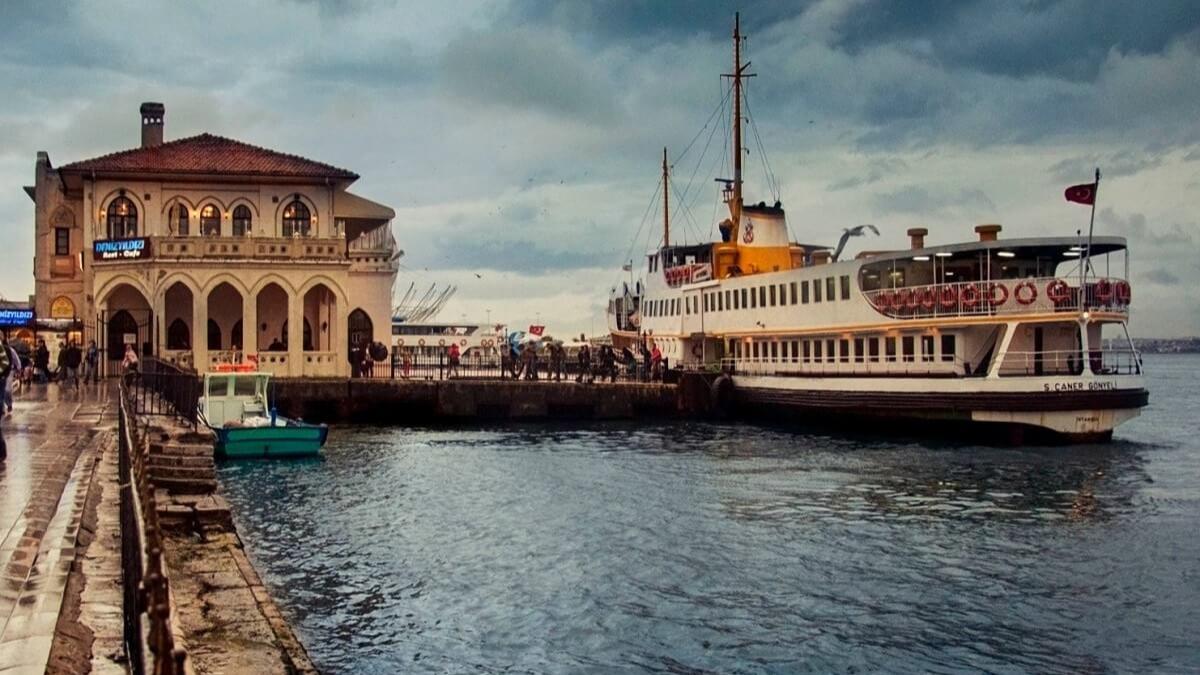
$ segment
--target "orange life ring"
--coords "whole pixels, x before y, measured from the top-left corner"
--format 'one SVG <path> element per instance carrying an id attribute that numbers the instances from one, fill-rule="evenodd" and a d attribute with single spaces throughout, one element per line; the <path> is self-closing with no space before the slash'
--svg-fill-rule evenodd
<path id="1" fill-rule="evenodd" d="M 1033 303 L 1038 298 L 1038 293 L 1036 285 L 1030 281 L 1025 281 L 1018 284 L 1015 288 L 1013 294 L 1015 299 L 1019 304 L 1027 306 Z M 1023 291 L 1028 291 L 1028 293 L 1023 293 Z"/>
<path id="2" fill-rule="evenodd" d="M 960 299 L 964 307 L 968 309 L 974 308 L 979 303 L 979 290 L 975 284 L 968 284 L 963 287 L 959 293 Z"/>
<path id="3" fill-rule="evenodd" d="M 916 303 L 915 303 L 912 290 L 907 288 L 903 288 L 895 291 L 894 305 L 895 309 L 902 310 L 914 307 Z"/>
<path id="4" fill-rule="evenodd" d="M 245 363 L 238 364 L 233 368 L 237 372 L 252 372 L 257 369 L 254 364 L 249 362 Z"/>
<path id="5" fill-rule="evenodd" d="M 888 309 L 891 305 L 891 297 L 889 292 L 885 290 L 882 290 L 875 294 L 873 301 L 876 308 L 881 311 Z"/>
<path id="6" fill-rule="evenodd" d="M 939 301 L 942 307 L 947 309 L 955 307 L 958 303 L 958 292 L 955 286 L 949 285 L 944 285 L 941 290 L 939 296 Z"/>
<path id="7" fill-rule="evenodd" d="M 403 339 L 401 338 L 396 341 L 397 346 L 402 346 L 405 344 Z"/>
<path id="8" fill-rule="evenodd" d="M 1116 282 L 1114 291 L 1116 299 L 1120 304 L 1127 305 L 1131 303 L 1131 286 L 1128 281 L 1120 280 Z"/>
<path id="9" fill-rule="evenodd" d="M 1102 303 L 1107 303 L 1113 296 L 1114 291 L 1112 282 L 1106 278 L 1102 278 L 1095 283 L 1094 288 L 1094 295 L 1096 299 Z"/>
<path id="10" fill-rule="evenodd" d="M 1061 279 L 1055 279 L 1047 284 L 1046 292 L 1049 299 L 1057 305 L 1061 304 L 1067 300 L 1070 296 L 1070 287 L 1067 282 Z"/>
<path id="11" fill-rule="evenodd" d="M 1010 297 L 1010 293 L 1007 287 L 1003 284 L 996 282 L 992 282 L 988 287 L 988 297 L 989 303 L 993 306 L 1000 306 L 1005 304 Z M 999 291 L 1000 296 L 997 300 L 997 291 Z"/>
<path id="12" fill-rule="evenodd" d="M 916 293 L 920 295 L 920 304 L 923 309 L 930 310 L 934 307 L 937 301 L 937 294 L 933 287 L 926 287 Z"/>
<path id="13" fill-rule="evenodd" d="M 443 339 L 439 339 L 439 346 L 445 346 L 445 340 Z"/>
<path id="14" fill-rule="evenodd" d="M 221 363 L 215 366 L 214 371 L 219 372 L 232 372 L 234 368 L 233 364 L 229 363 Z"/>
<path id="15" fill-rule="evenodd" d="M 423 347 L 424 345 L 425 347 L 425 340 L 422 338 L 418 340 L 418 345 Z"/>
<path id="16" fill-rule="evenodd" d="M 464 347 L 466 346 L 468 342 L 466 339 L 462 339 L 461 341 L 460 339 L 460 345 Z"/>

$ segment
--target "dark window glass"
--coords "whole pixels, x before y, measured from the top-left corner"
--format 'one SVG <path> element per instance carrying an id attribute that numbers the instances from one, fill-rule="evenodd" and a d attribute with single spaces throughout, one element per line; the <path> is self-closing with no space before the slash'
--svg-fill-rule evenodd
<path id="1" fill-rule="evenodd" d="M 955 335 L 951 334 L 943 334 L 941 337 L 941 357 L 942 361 L 951 362 L 955 360 L 956 350 L 956 344 Z"/>
<path id="2" fill-rule="evenodd" d="M 759 307 L 767 307 L 766 287 L 759 287 L 758 291 L 759 295 Z"/>
<path id="3" fill-rule="evenodd" d="M 297 198 L 287 206 L 283 212 L 282 234 L 286 237 L 309 235 L 312 222 L 311 214 L 307 206 Z"/>
<path id="4" fill-rule="evenodd" d="M 884 337 L 885 344 L 886 360 L 888 362 L 896 362 L 896 344 L 897 338 L 893 337 Z"/>
<path id="5" fill-rule="evenodd" d="M 855 338 L 854 343 L 855 357 L 854 359 L 856 363 L 862 363 L 865 359 L 865 342 L 864 338 Z"/>
<path id="6" fill-rule="evenodd" d="M 199 225 L 200 223 L 200 234 L 203 236 L 220 236 L 220 212 L 218 208 L 212 205 L 206 205 L 200 209 Z"/>
<path id="7" fill-rule="evenodd" d="M 903 360 L 906 362 L 910 362 L 914 361 L 915 349 L 915 341 L 914 336 L 908 335 L 902 337 L 902 348 Z"/>
<path id="8" fill-rule="evenodd" d="M 171 218 L 174 234 L 181 236 L 187 236 L 190 232 L 190 214 L 187 206 L 183 204 L 177 204 L 173 207 Z"/>
<path id="9" fill-rule="evenodd" d="M 771 307 L 776 306 L 777 301 L 776 288 L 773 284 L 769 290 L 769 303 Z"/>
<path id="10" fill-rule="evenodd" d="M 869 359 L 873 362 L 878 362 L 880 354 L 879 345 L 880 338 L 874 337 L 869 339 L 868 343 L 869 347 Z"/>
<path id="11" fill-rule="evenodd" d="M 770 346 L 771 360 L 777 360 L 779 353 L 779 342 L 771 342 Z"/>
<path id="12" fill-rule="evenodd" d="M 828 301 L 833 301 L 836 299 L 835 290 L 835 277 L 827 277 L 825 280 L 825 296 Z"/>
<path id="13" fill-rule="evenodd" d="M 756 359 L 759 357 L 759 347 L 760 349 L 759 343 L 756 341 L 752 343 L 752 357 Z"/>
<path id="14" fill-rule="evenodd" d="M 758 308 L 758 295 L 755 289 L 750 289 L 750 308 Z"/>
<path id="15" fill-rule="evenodd" d="M 818 303 L 822 302 L 822 290 L 821 281 L 818 279 L 813 279 L 812 282 L 813 302 Z"/>
<path id="16" fill-rule="evenodd" d="M 791 360 L 793 363 L 798 362 L 799 352 L 799 341 L 794 340 L 791 344 Z"/>
<path id="17" fill-rule="evenodd" d="M 808 304 L 810 295 L 809 292 L 809 284 L 806 282 L 800 282 L 801 298 L 801 304 Z"/>
<path id="18" fill-rule="evenodd" d="M 840 291 L 842 300 L 850 300 L 850 278 L 847 274 L 840 277 Z"/>
<path id="19" fill-rule="evenodd" d="M 835 361 L 836 357 L 836 340 L 832 339 L 826 339 L 826 361 L 831 363 Z"/>
<path id="20" fill-rule="evenodd" d="M 245 205 L 239 205 L 233 210 L 232 219 L 232 235 L 236 237 L 246 236 L 250 233 L 252 222 L 252 214 L 249 208 Z"/>
<path id="21" fill-rule="evenodd" d="M 921 341 L 921 360 L 924 362 L 932 362 L 934 359 L 934 352 L 935 346 L 934 337 L 931 335 L 923 335 Z"/>
<path id="22" fill-rule="evenodd" d="M 790 304 L 793 305 L 797 304 L 797 282 L 790 282 Z"/>
<path id="23" fill-rule="evenodd" d="M 805 339 L 802 344 L 803 353 L 803 361 L 806 363 L 810 361 L 811 357 L 810 351 L 811 349 L 811 341 Z"/>
<path id="24" fill-rule="evenodd" d="M 823 361 L 823 344 L 821 340 L 813 340 L 813 355 L 814 361 L 819 362 Z"/>
<path id="25" fill-rule="evenodd" d="M 747 295 L 747 289 L 740 289 L 740 296 L 741 294 L 740 303 L 740 308 L 748 308 Z"/>
<path id="26" fill-rule="evenodd" d="M 839 360 L 843 363 L 848 363 L 850 359 L 850 341 L 842 338 L 839 342 Z"/>
<path id="27" fill-rule="evenodd" d="M 108 237 L 112 239 L 132 238 L 138 236 L 138 210 L 131 200 L 123 196 L 115 199 L 109 204 L 106 214 Z"/>
<path id="28" fill-rule="evenodd" d="M 55 227 L 55 256 L 65 256 L 70 255 L 70 229 L 65 227 Z"/>

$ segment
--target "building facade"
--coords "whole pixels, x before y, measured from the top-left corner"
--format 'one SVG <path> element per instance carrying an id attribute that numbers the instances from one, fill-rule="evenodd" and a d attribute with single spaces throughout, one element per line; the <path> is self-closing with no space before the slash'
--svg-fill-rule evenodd
<path id="1" fill-rule="evenodd" d="M 35 203 L 35 308 L 38 316 L 75 320 L 85 340 L 95 339 L 110 367 L 122 358 L 125 344 L 135 344 L 140 351 L 203 372 L 223 363 L 252 359 L 279 376 L 348 376 L 350 344 L 390 340 L 392 290 L 401 254 L 390 231 L 394 210 L 346 191 L 359 175 L 343 169 L 206 133 L 163 143 L 165 108 L 150 102 L 140 108 L 141 147 L 53 168 L 46 153 L 38 153 L 34 186 L 26 188 Z"/>

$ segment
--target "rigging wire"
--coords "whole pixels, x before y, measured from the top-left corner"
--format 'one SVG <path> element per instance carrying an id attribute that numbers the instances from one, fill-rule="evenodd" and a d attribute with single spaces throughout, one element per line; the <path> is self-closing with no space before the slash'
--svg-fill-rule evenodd
<path id="1" fill-rule="evenodd" d="M 693 137 L 681 153 L 674 158 L 671 162 L 672 168 L 685 157 L 696 141 L 712 122 L 714 117 L 723 110 L 731 92 L 733 88 L 729 87 L 725 92 L 721 99 L 706 120 L 704 125 Z"/>
<path id="2" fill-rule="evenodd" d="M 749 100 L 749 95 L 744 97 L 746 109 L 746 116 L 749 120 L 751 129 L 758 147 L 760 162 L 763 168 L 768 190 L 771 192 L 773 201 L 778 201 L 780 192 L 778 183 L 769 163 L 763 142 L 760 135 L 755 118 L 751 112 Z"/>
<path id="3" fill-rule="evenodd" d="M 628 263 L 632 265 L 632 255 L 633 249 L 637 244 L 641 236 L 642 231 L 645 227 L 650 213 L 656 203 L 660 191 L 663 187 L 663 182 L 661 176 L 657 182 L 656 187 L 647 205 L 638 228 L 631 240 L 625 255 L 621 262 L 622 267 Z M 646 240 L 650 238 L 650 231 L 647 231 Z M 623 274 L 618 276 L 618 282 L 623 275 Z"/>

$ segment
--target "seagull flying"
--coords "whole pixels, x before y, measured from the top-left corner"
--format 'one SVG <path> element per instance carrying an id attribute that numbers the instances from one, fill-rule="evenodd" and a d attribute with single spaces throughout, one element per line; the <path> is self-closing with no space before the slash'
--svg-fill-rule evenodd
<path id="1" fill-rule="evenodd" d="M 864 236 L 866 229 L 878 236 L 880 234 L 877 228 L 871 224 L 864 224 L 853 227 L 844 229 L 836 249 L 832 257 L 832 261 L 836 262 L 849 238 L 853 236 Z"/>

